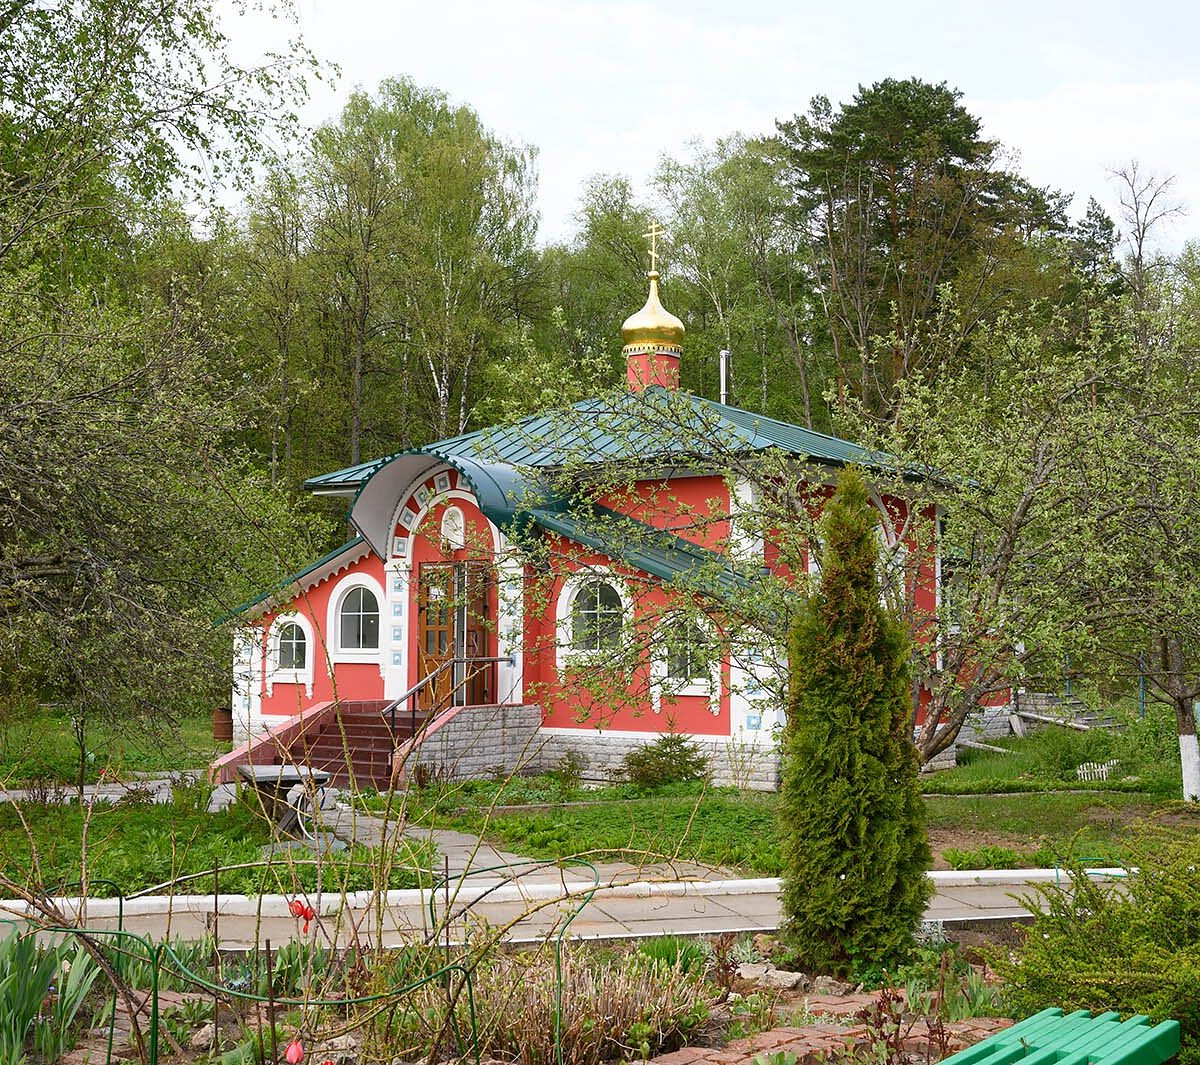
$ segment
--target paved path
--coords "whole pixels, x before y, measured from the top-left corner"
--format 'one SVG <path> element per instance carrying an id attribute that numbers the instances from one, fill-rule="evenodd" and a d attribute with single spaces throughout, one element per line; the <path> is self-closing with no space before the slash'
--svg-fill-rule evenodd
<path id="1" fill-rule="evenodd" d="M 440 916 L 450 911 L 450 940 L 457 942 L 485 931 L 512 942 L 540 942 L 569 926 L 570 938 L 599 939 L 775 930 L 780 923 L 779 880 L 624 881 L 630 870 L 617 869 L 617 880 L 603 883 L 589 896 L 593 880 L 574 870 L 549 870 L 544 867 L 507 881 L 490 875 L 453 882 L 447 892 L 393 891 L 379 897 L 363 891 L 345 896 L 309 896 L 307 901 L 321 917 L 315 924 L 320 940 L 347 945 L 357 941 L 396 946 L 446 936 Z M 147 936 L 197 938 L 211 929 L 215 909 L 222 948 L 248 948 L 269 938 L 276 945 L 300 936 L 299 922 L 288 913 L 288 896 L 219 896 L 204 895 L 131 899 L 125 906 L 125 928 Z M 967 922 L 1016 919 L 1028 913 L 1012 896 L 1029 893 L 1034 879 L 1053 880 L 1053 871 L 1016 871 L 1008 873 L 944 874 L 934 879 L 937 892 L 925 915 L 932 920 Z M 89 925 L 114 927 L 115 900 L 91 900 L 88 905 Z"/>
<path id="2" fill-rule="evenodd" d="M 101 802 L 116 803 L 134 793 L 156 803 L 165 803 L 171 800 L 173 786 L 181 781 L 192 783 L 204 778 L 207 769 L 200 768 L 169 773 L 132 773 L 122 780 L 86 784 L 83 789 L 84 803 Z M 73 784 L 57 783 L 46 787 L 32 788 L 0 788 L 0 802 L 30 802 L 73 803 L 78 797 L 78 790 Z"/>
<path id="3" fill-rule="evenodd" d="M 776 930 L 781 920 L 778 879 L 740 879 L 726 871 L 686 863 L 664 864 L 597 863 L 595 875 L 581 865 L 564 868 L 501 851 L 468 834 L 436 829 L 405 828 L 405 836 L 434 842 L 450 871 L 450 884 L 434 892 L 392 891 L 383 896 L 363 892 L 310 897 L 307 901 L 321 916 L 316 926 L 320 939 L 345 945 L 363 939 L 392 946 L 445 935 L 447 911 L 450 940 L 460 941 L 484 927 L 512 942 L 540 942 L 568 928 L 571 938 L 598 939 Z M 301 934 L 286 896 L 245 897 L 200 895 L 134 899 L 125 902 L 125 928 L 156 938 L 166 936 L 196 938 L 210 930 L 215 919 L 223 948 L 251 947 L 269 938 L 276 945 Z M 936 892 L 926 912 L 927 919 L 954 922 L 1010 920 L 1028 915 L 1015 896 L 1031 894 L 1035 883 L 1055 880 L 1054 870 L 930 873 Z M 388 836 L 400 830 L 376 818 L 341 807 L 326 813 L 327 827 L 341 839 L 376 847 L 395 842 Z M 89 925 L 115 925 L 116 900 L 90 900 L 87 914 Z"/>

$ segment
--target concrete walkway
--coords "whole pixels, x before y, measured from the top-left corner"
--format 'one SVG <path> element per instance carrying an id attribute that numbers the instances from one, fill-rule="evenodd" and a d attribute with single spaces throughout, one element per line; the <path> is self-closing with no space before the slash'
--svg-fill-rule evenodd
<path id="1" fill-rule="evenodd" d="M 781 923 L 779 879 L 680 879 L 651 875 L 658 870 L 611 863 L 597 867 L 597 877 L 581 867 L 561 868 L 517 859 L 504 869 L 457 877 L 434 891 L 407 890 L 307 896 L 304 901 L 319 915 L 312 933 L 319 941 L 347 946 L 362 942 L 392 947 L 425 941 L 458 942 L 484 934 L 515 943 L 542 942 L 565 931 L 571 939 L 620 939 L 676 934 L 774 931 Z M 216 929 L 222 949 L 247 949 L 270 939 L 275 946 L 301 936 L 300 922 L 289 913 L 290 896 L 179 895 L 145 897 L 125 901 L 124 928 L 152 938 L 179 937 L 192 940 Z M 925 918 L 950 924 L 1008 921 L 1029 916 L 1018 896 L 1032 895 L 1037 885 L 1056 881 L 1055 869 L 930 873 L 936 891 Z M 117 900 L 89 900 L 85 921 L 92 927 L 116 927 Z M 470 836 L 444 841 L 471 849 L 456 864 L 475 856 L 515 858 L 502 852 L 476 850 Z M 0 914 L 19 916 L 25 912 L 24 903 L 0 903 Z M 61 912 L 80 918 L 78 900 L 58 900 Z M 1099 880 L 1120 879 L 1123 870 L 1093 870 Z"/>
<path id="2" fill-rule="evenodd" d="M 345 945 L 363 941 L 393 946 L 433 939 L 459 942 L 484 930 L 510 942 L 541 942 L 564 931 L 578 939 L 620 939 L 662 935 L 773 931 L 781 925 L 780 882 L 774 878 L 739 878 L 725 870 L 683 863 L 596 862 L 595 873 L 582 864 L 563 867 L 498 850 L 468 833 L 407 826 L 404 837 L 434 843 L 451 880 L 435 891 L 359 892 L 310 896 L 305 901 L 320 915 L 313 928 L 319 940 Z M 301 936 L 300 922 L 288 912 L 292 898 L 278 895 L 255 897 L 210 894 L 143 897 L 125 901 L 125 928 L 150 937 L 198 938 L 216 928 L 223 949 L 249 948 L 269 939 L 276 945 Z M 1017 896 L 1033 895 L 1036 885 L 1058 880 L 1055 869 L 930 873 L 936 892 L 926 912 L 926 920 L 952 923 L 1014 920 L 1029 915 Z M 377 848 L 395 846 L 398 827 L 340 805 L 323 813 L 320 834 Z M 115 927 L 117 900 L 89 900 L 85 920 L 92 926 Z M 0 916 L 24 914 L 24 903 L 0 903 Z M 60 909 L 74 917 L 82 917 L 78 900 L 61 900 Z M 1122 870 L 1095 870 L 1097 879 L 1120 878 Z"/>
<path id="3" fill-rule="evenodd" d="M 708 934 L 777 930 L 781 922 L 778 879 L 706 881 L 638 882 L 602 886 L 589 896 L 592 882 L 567 871 L 552 876 L 546 870 L 504 884 L 490 877 L 483 883 L 457 882 L 440 891 L 393 891 L 381 896 L 359 891 L 345 896 L 308 896 L 307 901 L 320 916 L 317 926 L 320 940 L 346 945 L 363 940 L 397 946 L 446 936 L 441 916 L 450 910 L 450 941 L 457 942 L 486 928 L 509 942 L 539 942 L 562 931 L 570 919 L 569 936 L 574 939 L 634 938 L 670 934 Z M 198 938 L 212 929 L 214 911 L 222 948 L 248 948 L 269 938 L 276 945 L 301 936 L 299 923 L 288 911 L 289 897 L 273 895 L 259 897 L 199 895 L 134 899 L 125 903 L 125 928 L 150 937 Z M 950 923 L 1016 919 L 1028 913 L 1012 896 L 1030 890 L 1033 871 L 1014 871 L 982 882 L 962 873 L 935 882 L 938 891 L 925 916 Z M 115 927 L 116 900 L 89 900 L 86 921 L 93 927 Z M 23 903 L 0 903 L 0 908 L 17 917 L 25 911 Z M 76 902 L 61 901 L 62 911 L 77 914 Z"/>
<path id="4" fill-rule="evenodd" d="M 133 794 L 155 803 L 165 803 L 171 800 L 173 786 L 181 782 L 192 783 L 204 779 L 207 770 L 201 768 L 170 773 L 133 773 L 119 781 L 106 781 L 84 785 L 83 800 L 86 804 L 119 802 Z M 71 804 L 79 798 L 75 785 L 58 783 L 38 788 L 0 788 L 0 802 L 45 802 Z"/>

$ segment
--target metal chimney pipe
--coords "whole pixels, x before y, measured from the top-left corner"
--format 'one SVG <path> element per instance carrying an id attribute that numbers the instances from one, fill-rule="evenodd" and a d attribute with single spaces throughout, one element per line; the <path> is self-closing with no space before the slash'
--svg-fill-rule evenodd
<path id="1" fill-rule="evenodd" d="M 728 385 L 731 354 L 730 350 L 722 349 L 719 353 L 720 391 L 720 404 L 727 405 L 729 396 Z"/>

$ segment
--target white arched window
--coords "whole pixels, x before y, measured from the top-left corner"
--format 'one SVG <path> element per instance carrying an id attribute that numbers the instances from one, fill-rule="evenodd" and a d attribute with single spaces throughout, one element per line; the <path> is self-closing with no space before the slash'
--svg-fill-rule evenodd
<path id="1" fill-rule="evenodd" d="M 378 600 L 374 592 L 363 586 L 351 588 L 342 598 L 338 614 L 339 648 L 343 650 L 374 650 L 379 648 L 380 613 Z"/>
<path id="2" fill-rule="evenodd" d="M 627 596 L 622 582 L 602 569 L 579 572 L 567 580 L 558 598 L 556 614 L 560 662 L 563 655 L 601 655 L 617 651 L 621 646 L 628 609 Z"/>
<path id="3" fill-rule="evenodd" d="M 280 627 L 277 639 L 277 659 L 280 670 L 302 670 L 306 668 L 308 658 L 307 647 L 307 637 L 299 625 L 289 621 Z"/>
<path id="4" fill-rule="evenodd" d="M 459 550 L 464 548 L 466 544 L 465 520 L 462 509 L 452 506 L 446 508 L 442 516 L 440 528 L 442 542 L 448 550 Z"/>
<path id="5" fill-rule="evenodd" d="M 303 684 L 308 695 L 312 695 L 314 650 L 313 629 L 307 618 L 298 614 L 287 614 L 275 619 L 268 634 L 268 667 L 266 679 L 269 694 L 276 684 Z"/>
<path id="6" fill-rule="evenodd" d="M 378 580 L 367 573 L 350 573 L 334 588 L 329 600 L 325 631 L 330 643 L 330 657 L 333 662 L 379 662 L 383 637 L 384 609 L 387 602 L 383 587 Z"/>
<path id="7" fill-rule="evenodd" d="M 619 593 L 613 585 L 603 580 L 592 580 L 579 587 L 572 601 L 571 616 L 571 647 L 578 651 L 606 651 L 616 649 L 620 644 L 623 616 L 623 604 Z"/>
<path id="8" fill-rule="evenodd" d="M 707 682 L 712 654 L 711 642 L 698 623 L 691 619 L 680 617 L 666 621 L 655 638 L 661 641 L 665 659 L 664 676 L 669 684 L 688 687 L 694 684 Z"/>

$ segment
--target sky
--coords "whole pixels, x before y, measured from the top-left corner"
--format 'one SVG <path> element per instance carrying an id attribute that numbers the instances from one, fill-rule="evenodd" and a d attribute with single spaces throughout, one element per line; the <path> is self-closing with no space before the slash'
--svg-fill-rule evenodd
<path id="1" fill-rule="evenodd" d="M 1092 195 L 1117 219 L 1120 196 L 1110 172 L 1136 161 L 1144 175 L 1174 178 L 1173 198 L 1187 211 L 1160 230 L 1161 245 L 1172 250 L 1200 233 L 1200 73 L 1195 44 L 1200 38 L 1200 6 L 1185 0 L 1058 2 L 1028 0 L 835 4 L 796 0 L 615 0 L 511 0 L 489 3 L 472 0 L 294 0 L 299 31 L 318 57 L 341 67 L 337 80 L 316 85 L 301 115 L 311 125 L 334 119 L 351 90 L 372 90 L 383 78 L 405 75 L 476 109 L 487 127 L 504 139 L 537 148 L 542 242 L 570 239 L 582 189 L 593 174 L 625 174 L 642 188 L 663 153 L 680 156 L 692 141 L 773 132 L 775 120 L 803 112 L 817 93 L 843 103 L 861 86 L 889 77 L 943 81 L 962 92 L 962 102 L 1010 152 L 1012 165 L 1031 181 L 1076 194 L 1070 213 L 1079 218 Z M 297 29 L 249 15 L 228 23 L 236 59 L 249 63 Z"/>

